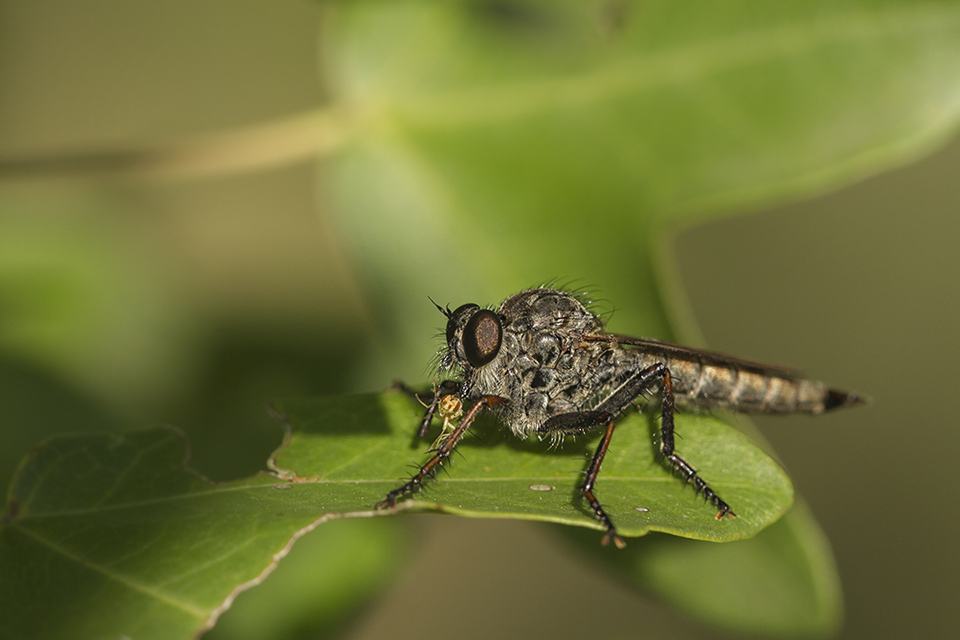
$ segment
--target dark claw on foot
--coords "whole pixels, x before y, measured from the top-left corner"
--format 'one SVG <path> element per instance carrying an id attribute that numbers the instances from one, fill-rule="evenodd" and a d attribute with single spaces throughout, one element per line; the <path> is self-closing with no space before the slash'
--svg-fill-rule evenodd
<path id="1" fill-rule="evenodd" d="M 735 513 L 730 510 L 729 506 L 723 505 L 715 517 L 716 520 L 721 520 L 725 515 L 733 518 L 737 517 Z"/>
<path id="2" fill-rule="evenodd" d="M 615 547 L 619 549 L 625 548 L 626 544 L 624 540 L 619 535 L 615 530 L 611 529 L 602 537 L 601 544 L 607 547 L 612 540 Z"/>

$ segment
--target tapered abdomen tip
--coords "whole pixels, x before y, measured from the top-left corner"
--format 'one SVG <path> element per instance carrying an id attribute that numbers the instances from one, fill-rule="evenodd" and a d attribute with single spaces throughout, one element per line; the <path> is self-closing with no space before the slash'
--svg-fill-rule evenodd
<path id="1" fill-rule="evenodd" d="M 824 411 L 828 411 L 843 407 L 869 403 L 869 398 L 855 393 L 842 391 L 833 389 L 827 391 L 824 401 Z"/>

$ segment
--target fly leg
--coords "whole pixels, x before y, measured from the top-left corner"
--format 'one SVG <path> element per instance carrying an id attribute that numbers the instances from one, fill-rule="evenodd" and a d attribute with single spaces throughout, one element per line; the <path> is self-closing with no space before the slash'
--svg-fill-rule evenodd
<path id="1" fill-rule="evenodd" d="M 729 505 L 716 494 L 698 474 L 695 468 L 674 452 L 674 417 L 675 409 L 671 375 L 669 369 L 663 364 L 662 369 L 662 375 L 661 426 L 659 434 L 660 444 L 660 453 L 684 479 L 688 483 L 692 483 L 697 493 L 702 495 L 719 510 L 715 517 L 718 521 L 725 515 L 736 517 Z"/>
<path id="2" fill-rule="evenodd" d="M 586 472 L 585 479 L 580 489 L 595 514 L 608 531 L 600 542 L 605 545 L 612 541 L 619 548 L 623 548 L 625 543 L 594 494 L 593 489 L 611 440 L 616 423 L 615 417 L 645 392 L 659 383 L 661 388 L 661 412 L 660 453 L 687 482 L 694 485 L 695 490 L 718 508 L 717 520 L 724 515 L 736 516 L 731 509 L 706 483 L 697 473 L 696 469 L 674 452 L 674 421 L 675 403 L 670 372 L 666 364 L 661 362 L 642 369 L 631 376 L 592 411 L 556 415 L 545 422 L 538 431 L 544 434 L 574 435 L 584 433 L 604 424 L 606 428 Z"/>
<path id="3" fill-rule="evenodd" d="M 400 487 L 390 492 L 380 501 L 376 504 L 375 509 L 385 509 L 395 506 L 397 499 L 419 490 L 423 485 L 426 479 L 434 477 L 439 469 L 448 458 L 463 436 L 475 420 L 478 413 L 485 407 L 499 405 L 507 400 L 498 396 L 488 395 L 482 397 L 475 403 L 448 437 L 444 439 L 434 451 L 434 455 L 427 461 L 409 481 Z M 428 410 L 431 419 L 438 403 L 436 397 Z"/>
<path id="4" fill-rule="evenodd" d="M 624 548 L 626 544 L 597 499 L 593 491 L 601 466 L 610 444 L 616 423 L 615 417 L 635 400 L 670 373 L 662 362 L 633 373 L 623 384 L 607 397 L 592 411 L 561 414 L 551 417 L 539 429 L 540 433 L 571 435 L 583 433 L 606 423 L 606 428 L 588 467 L 580 490 L 596 516 L 608 530 L 600 542 L 605 546 L 612 541 L 617 548 Z M 670 396 L 669 439 L 672 445 L 673 398 L 671 389 Z"/>
<path id="5" fill-rule="evenodd" d="M 606 411 L 589 411 L 585 412 L 558 414 L 547 420 L 537 431 L 542 434 L 577 435 L 591 430 L 606 423 L 605 432 L 587 469 L 584 481 L 580 487 L 580 491 L 597 517 L 607 530 L 600 543 L 605 546 L 612 541 L 616 547 L 622 549 L 627 545 L 617 532 L 613 523 L 602 507 L 593 492 L 599 471 L 609 446 L 615 425 L 614 416 Z"/>
<path id="6" fill-rule="evenodd" d="M 675 453 L 674 440 L 674 424 L 675 402 L 670 371 L 665 363 L 660 362 L 638 372 L 598 405 L 597 410 L 606 410 L 615 416 L 644 392 L 659 382 L 661 389 L 661 426 L 659 434 L 659 446 L 660 454 L 687 483 L 693 484 L 697 493 L 702 495 L 718 509 L 716 519 L 720 519 L 725 515 L 736 517 L 729 505 L 718 496 L 697 473 L 696 469 L 681 457 Z"/>

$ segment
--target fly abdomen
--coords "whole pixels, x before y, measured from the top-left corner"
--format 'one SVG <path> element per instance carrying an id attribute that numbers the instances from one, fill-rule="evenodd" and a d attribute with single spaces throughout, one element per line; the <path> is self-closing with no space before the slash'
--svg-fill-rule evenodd
<path id="1" fill-rule="evenodd" d="M 681 360 L 672 360 L 667 363 L 676 382 L 674 389 L 679 403 L 705 408 L 725 409 L 746 413 L 799 413 L 818 414 L 828 410 L 862 402 L 857 395 L 828 388 L 823 382 L 755 370 L 733 364 L 711 364 Z"/>

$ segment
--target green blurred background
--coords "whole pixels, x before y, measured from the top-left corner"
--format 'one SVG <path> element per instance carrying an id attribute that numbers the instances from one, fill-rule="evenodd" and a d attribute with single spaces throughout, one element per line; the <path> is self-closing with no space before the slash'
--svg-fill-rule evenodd
<path id="1" fill-rule="evenodd" d="M 190 434 L 193 465 L 216 480 L 258 471 L 281 435 L 262 407 L 273 398 L 383 388 L 395 377 L 423 382 L 437 326 L 424 326 L 416 357 L 376 368 L 376 353 L 389 338 L 379 334 L 373 308 L 330 219 L 317 210 L 317 167 L 306 162 L 252 172 L 181 180 L 73 180 L 20 177 L 0 183 L 0 477 L 5 485 L 24 452 L 54 433 L 173 424 Z M 756 419 L 833 544 L 846 596 L 845 638 L 951 637 L 958 627 L 952 602 L 960 571 L 954 540 L 960 491 L 951 473 L 960 442 L 952 405 L 960 347 L 957 337 L 960 258 L 957 252 L 960 146 L 954 142 L 917 163 L 796 204 L 716 220 L 682 231 L 669 242 L 698 323 L 710 347 L 763 360 L 791 363 L 828 381 L 872 395 L 874 404 L 830 422 L 829 431 L 804 418 Z M 65 154 L 240 127 L 306 110 L 325 100 L 317 62 L 321 6 L 304 2 L 51 2 L 0 2 L 0 160 Z M 414 558 L 370 605 L 337 627 L 348 638 L 594 637 L 599 623 L 605 637 L 712 638 L 718 635 L 632 592 L 574 553 L 546 525 L 419 516 L 407 518 Z M 270 581 L 309 586 L 312 577 L 291 575 L 311 565 L 309 535 Z M 321 637 L 309 620 L 317 605 L 286 594 L 293 637 Z M 220 637 L 241 637 L 243 596 L 225 617 Z M 422 282 L 422 295 L 408 302 L 427 311 L 431 282 Z"/>

